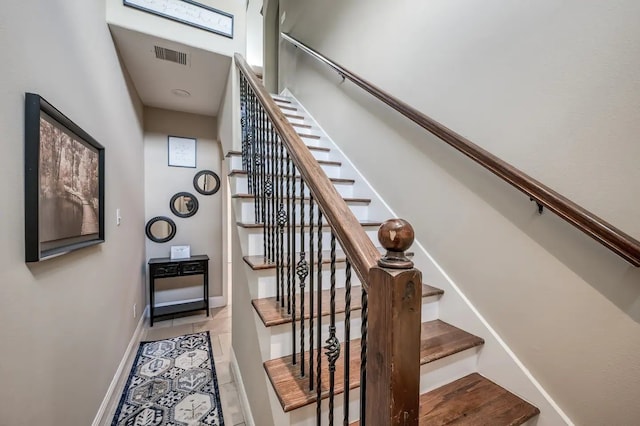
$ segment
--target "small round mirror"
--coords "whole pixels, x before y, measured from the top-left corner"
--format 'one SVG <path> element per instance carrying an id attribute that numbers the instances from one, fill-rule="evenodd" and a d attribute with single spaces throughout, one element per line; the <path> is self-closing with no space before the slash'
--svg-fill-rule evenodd
<path id="1" fill-rule="evenodd" d="M 193 194 L 186 192 L 181 192 L 176 194 L 171 198 L 170 203 L 170 209 L 176 216 L 184 218 L 189 217 L 195 215 L 197 211 L 199 206 L 197 198 Z"/>
<path id="2" fill-rule="evenodd" d="M 214 172 L 209 170 L 202 170 L 197 173 L 194 177 L 193 182 L 195 188 L 200 194 L 207 195 L 212 195 L 219 191 L 220 185 L 220 179 L 218 175 Z"/>
<path id="3" fill-rule="evenodd" d="M 145 230 L 146 236 L 151 240 L 158 243 L 162 243 L 170 241 L 176 235 L 176 226 L 174 221 L 167 217 L 161 216 L 153 218 L 147 222 Z"/>

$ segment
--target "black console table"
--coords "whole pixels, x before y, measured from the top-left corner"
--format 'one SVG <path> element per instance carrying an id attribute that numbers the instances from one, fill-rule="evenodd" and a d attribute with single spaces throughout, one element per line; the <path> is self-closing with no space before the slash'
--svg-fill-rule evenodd
<path id="1" fill-rule="evenodd" d="M 193 311 L 206 310 L 208 317 L 209 315 L 208 278 L 208 265 L 209 257 L 206 255 L 197 255 L 189 258 L 181 259 L 161 258 L 153 258 L 149 260 L 150 292 L 150 326 L 153 326 L 154 318 Z M 184 276 L 190 276 L 193 275 L 203 275 L 203 299 L 197 301 L 177 304 L 159 307 L 154 307 L 155 301 L 155 280 L 159 278 L 164 278 Z"/>

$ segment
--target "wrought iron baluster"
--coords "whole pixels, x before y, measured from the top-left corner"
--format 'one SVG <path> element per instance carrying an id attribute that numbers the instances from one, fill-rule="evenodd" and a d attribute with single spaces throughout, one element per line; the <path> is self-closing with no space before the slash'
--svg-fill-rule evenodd
<path id="1" fill-rule="evenodd" d="M 293 279 L 293 295 L 292 292 L 292 257 L 291 244 L 291 240 L 295 239 L 295 232 L 292 232 L 291 221 L 291 203 L 292 199 L 291 194 L 292 190 L 291 185 L 291 160 L 289 154 L 285 148 L 286 162 L 285 160 L 286 168 L 286 201 L 287 221 L 286 225 L 287 231 L 288 244 L 286 245 L 287 257 L 286 263 L 287 267 L 287 310 L 288 314 L 292 315 L 292 323 L 295 324 L 295 312 L 292 313 L 292 304 L 295 310 L 295 301 L 291 299 L 295 297 L 295 276 Z M 296 364 L 295 333 L 293 333 L 293 363 Z"/>
<path id="2" fill-rule="evenodd" d="M 360 424 L 364 425 L 366 421 L 365 415 L 366 399 L 366 375 L 367 353 L 367 338 L 368 316 L 368 295 L 364 288 L 362 288 L 361 299 L 361 349 L 360 380 Z"/>
<path id="3" fill-rule="evenodd" d="M 264 126 L 265 112 L 260 103 L 258 106 L 258 115 L 257 115 L 259 123 L 258 132 L 258 136 L 256 143 L 255 165 L 256 167 L 255 171 L 256 177 L 256 189 L 254 198 L 254 202 L 256 213 L 256 223 L 261 223 L 262 219 L 262 195 L 264 191 L 262 179 L 263 157 L 262 150 L 264 139 Z"/>
<path id="4" fill-rule="evenodd" d="M 300 249 L 299 260 L 297 264 L 296 271 L 299 279 L 300 287 L 300 349 L 301 353 L 300 360 L 301 364 L 300 369 L 301 376 L 305 377 L 305 347 L 304 343 L 305 329 L 304 319 L 305 315 L 305 280 L 309 273 L 309 269 L 304 250 L 305 245 L 304 230 L 305 229 L 304 222 L 304 203 L 301 203 L 300 212 Z M 300 183 L 300 197 L 302 200 L 304 193 L 304 183 L 301 178 Z M 293 212 L 293 216 L 295 219 L 295 191 L 294 189 Z M 295 185 L 295 177 L 296 169 L 294 165 L 293 170 L 293 181 Z M 295 236 L 293 239 L 293 253 L 295 253 Z M 294 302 L 293 311 L 295 316 L 295 297 Z M 295 325 L 294 327 L 294 339 L 295 337 Z M 295 279 L 294 281 L 294 289 L 295 287 Z"/>
<path id="5" fill-rule="evenodd" d="M 265 192 L 267 193 L 268 199 L 266 211 L 266 233 L 263 237 L 267 240 L 267 250 L 265 253 L 266 261 L 267 259 L 270 263 L 273 258 L 273 241 L 272 236 L 273 214 L 273 207 L 272 209 L 274 191 L 273 182 L 273 167 L 271 154 L 274 137 L 274 131 L 272 127 L 267 135 L 266 148 L 266 156 L 265 160 L 266 164 L 266 172 L 267 178 Z"/>
<path id="6" fill-rule="evenodd" d="M 310 390 L 314 390 L 314 362 L 313 358 L 314 344 L 314 292 L 314 283 L 315 279 L 314 268 L 315 264 L 314 259 L 315 248 L 314 241 L 314 198 L 309 190 L 309 262 L 310 268 L 309 283 L 310 287 L 309 300 L 310 313 L 309 334 L 310 341 L 309 356 L 309 382 Z M 301 197 L 304 197 L 304 185 L 301 186 Z"/>
<path id="7" fill-rule="evenodd" d="M 321 403 L 322 389 L 321 376 L 322 354 L 321 346 L 322 338 L 322 256 L 322 212 L 318 204 L 317 239 L 318 239 L 317 268 L 317 282 L 318 286 L 317 293 L 317 313 L 318 317 L 317 332 L 318 349 L 317 352 L 316 390 L 317 402 L 316 406 L 317 414 L 317 422 L 318 426 L 321 426 Z"/>
<path id="8" fill-rule="evenodd" d="M 296 255 L 295 251 L 296 247 L 295 241 L 296 237 L 295 228 L 296 213 L 295 202 L 295 179 L 291 176 L 294 172 L 295 168 L 287 150 L 287 197 L 288 221 L 287 228 L 288 242 L 287 251 L 288 255 L 287 257 L 288 279 L 291 296 L 290 312 L 292 321 L 292 352 L 294 366 L 297 362 L 297 336 L 296 323 L 297 319 L 296 310 Z"/>
<path id="9" fill-rule="evenodd" d="M 349 412 L 350 372 L 350 343 L 351 309 L 351 264 L 347 258 L 346 262 L 345 275 L 345 325 L 344 350 L 343 358 L 344 362 L 344 417 L 343 426 L 349 426 Z"/>
<path id="10" fill-rule="evenodd" d="M 250 107 L 251 126 L 250 129 L 250 148 L 249 171 L 248 169 L 249 177 L 249 194 L 255 194 L 255 169 L 254 165 L 255 161 L 257 131 L 256 106 L 256 101 L 255 94 L 252 90 L 250 93 L 250 100 L 251 98 Z M 254 218 L 257 220 L 257 217 Z"/>
<path id="11" fill-rule="evenodd" d="M 262 161 L 261 174 L 262 189 L 261 194 L 261 219 L 263 231 L 262 237 L 263 245 L 263 257 L 266 258 L 267 252 L 267 242 L 266 238 L 267 232 L 267 204 L 269 195 L 268 190 L 267 172 L 266 169 L 268 163 L 266 154 L 268 134 L 270 133 L 271 127 L 270 122 L 267 122 L 265 114 L 265 123 L 268 124 L 264 129 L 262 138 L 261 139 L 261 149 L 260 149 Z"/>
<path id="12" fill-rule="evenodd" d="M 246 164 L 247 160 L 247 111 L 246 88 L 247 83 L 244 74 L 240 73 L 240 93 L 241 121 L 241 138 L 242 166 L 242 170 L 247 170 Z"/>
<path id="13" fill-rule="evenodd" d="M 280 304 L 284 302 L 284 295 L 281 288 L 280 271 L 280 243 L 279 220 L 280 184 L 280 177 L 281 179 L 278 157 L 277 159 L 278 146 L 281 142 L 277 136 L 273 147 L 272 159 L 274 166 L 274 185 L 273 192 L 274 190 L 273 203 L 274 225 L 273 229 L 274 233 L 274 258 L 273 260 L 276 266 L 275 272 L 276 272 L 277 300 Z"/>
<path id="14" fill-rule="evenodd" d="M 335 365 L 340 353 L 340 344 L 336 335 L 335 314 L 336 309 L 335 302 L 336 297 L 335 288 L 336 240 L 335 235 L 331 231 L 330 248 L 330 314 L 329 337 L 326 341 L 325 352 L 328 360 L 329 374 L 329 425 L 333 426 L 335 374 Z M 345 369 L 348 370 L 347 366 L 345 362 Z"/>
<path id="15" fill-rule="evenodd" d="M 278 198 L 279 205 L 278 216 L 279 236 L 278 240 L 279 246 L 278 254 L 279 252 L 279 264 L 278 273 L 280 274 L 281 296 L 281 308 L 284 308 L 285 304 L 285 278 L 283 245 L 284 237 L 284 228 L 287 222 L 286 213 L 284 206 L 285 195 L 284 190 L 284 185 L 285 177 L 283 145 L 282 141 L 278 144 L 277 157 L 278 161 L 279 177 L 278 181 L 279 185 Z M 287 293 L 287 304 L 288 302 L 288 295 Z"/>

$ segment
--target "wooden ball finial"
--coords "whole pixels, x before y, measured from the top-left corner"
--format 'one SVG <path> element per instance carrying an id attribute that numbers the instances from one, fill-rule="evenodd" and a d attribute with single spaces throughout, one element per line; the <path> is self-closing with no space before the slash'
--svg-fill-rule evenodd
<path id="1" fill-rule="evenodd" d="M 408 269 L 413 267 L 413 262 L 407 258 L 405 253 L 411 246 L 414 240 L 414 231 L 411 225 L 406 221 L 402 219 L 390 219 L 383 223 L 378 230 L 378 238 L 380 243 L 387 251 L 386 255 L 378 261 L 379 266 L 387 268 L 400 269 Z"/>

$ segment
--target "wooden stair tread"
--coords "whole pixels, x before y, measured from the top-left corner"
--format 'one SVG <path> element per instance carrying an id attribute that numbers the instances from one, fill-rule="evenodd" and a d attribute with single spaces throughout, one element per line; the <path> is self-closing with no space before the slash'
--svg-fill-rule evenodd
<path id="1" fill-rule="evenodd" d="M 304 134 L 298 133 L 298 137 L 299 136 L 302 138 L 316 139 L 320 139 L 322 137 L 318 135 L 306 134 Z"/>
<path id="2" fill-rule="evenodd" d="M 305 117 L 298 115 L 293 114 L 289 114 L 285 113 L 285 117 L 289 118 L 296 119 L 304 120 Z"/>
<path id="3" fill-rule="evenodd" d="M 293 127 L 297 127 L 311 129 L 312 127 L 311 125 L 298 123 L 290 123 Z"/>
<path id="4" fill-rule="evenodd" d="M 514 426 L 520 425 L 539 414 L 539 409 L 479 374 L 473 373 L 469 375 L 420 396 L 420 403 L 419 426 L 469 425 Z M 350 426 L 359 426 L 359 420 L 350 424 Z"/>
<path id="5" fill-rule="evenodd" d="M 324 165 L 340 166 L 343 164 L 339 161 L 327 160 L 316 160 L 319 164 Z M 233 156 L 242 156 L 241 152 L 237 151 L 229 151 L 227 155 L 228 157 Z M 266 158 L 271 158 L 271 156 L 267 156 Z M 282 157 L 278 157 L 275 159 L 279 159 Z M 318 149 L 321 150 L 323 149 Z"/>
<path id="6" fill-rule="evenodd" d="M 477 373 L 474 373 L 420 396 L 420 424 L 427 425 L 471 425 L 490 424 L 494 426 L 514 426 L 519 425 L 539 414 L 539 409 Z"/>
<path id="7" fill-rule="evenodd" d="M 300 376 L 300 365 L 292 365 L 292 356 L 288 355 L 277 359 L 266 361 L 264 367 L 282 406 L 285 413 L 316 401 L 316 391 L 309 391 L 308 378 Z M 422 341 L 432 341 L 463 333 L 473 337 L 482 345 L 483 340 L 439 320 L 434 320 L 423 324 L 421 337 Z M 431 347 L 426 344 L 421 344 L 421 365 L 464 350 L 469 348 L 458 343 L 462 340 L 456 337 L 448 344 L 444 341 L 440 346 Z M 350 390 L 360 386 L 360 339 L 353 339 L 350 345 L 350 359 L 349 370 Z M 344 344 L 341 344 L 340 358 L 336 361 L 334 394 L 338 395 L 344 391 Z M 323 381 L 322 398 L 328 397 L 329 370 L 327 361 L 323 354 L 321 373 Z M 309 352 L 304 353 L 306 366 L 308 366 Z M 442 350 L 442 346 L 447 346 L 447 351 Z M 317 356 L 314 349 L 313 360 Z M 424 333 L 435 333 L 433 335 Z"/>
<path id="8" fill-rule="evenodd" d="M 275 269 L 277 263 L 266 260 L 263 255 L 252 255 L 250 256 L 243 256 L 243 260 L 254 270 Z M 336 263 L 343 263 L 347 260 L 343 251 L 336 251 Z M 323 264 L 330 264 L 330 250 L 322 250 Z M 411 257 L 415 254 L 412 252 L 406 252 L 406 257 Z M 379 248 L 381 255 L 385 249 Z M 296 252 L 296 258 L 299 258 L 299 252 Z M 305 258 L 309 259 L 308 251 Z M 286 258 L 285 263 L 286 265 Z"/>
<path id="9" fill-rule="evenodd" d="M 236 225 L 242 228 L 249 229 L 263 229 L 263 223 L 250 223 L 236 222 Z M 378 221 L 373 221 L 361 220 L 360 223 L 363 227 L 368 227 L 377 226 L 379 227 L 383 223 Z M 300 223 L 296 223 L 295 227 L 298 228 L 302 225 Z M 304 223 L 304 227 L 309 227 L 309 223 Z M 317 231 L 317 224 L 314 223 L 314 227 Z M 323 227 L 328 225 L 327 223 L 323 223 Z M 277 225 L 271 225 L 272 228 Z"/>
<path id="10" fill-rule="evenodd" d="M 282 307 L 275 297 L 271 297 L 252 300 L 252 304 L 266 327 L 270 327 L 287 323 L 291 323 L 292 319 L 291 315 L 287 313 L 287 307 Z M 361 286 L 353 286 L 351 293 L 351 311 L 356 311 L 361 309 Z M 345 299 L 346 289 L 343 287 L 336 289 L 336 313 L 344 313 L 346 309 Z M 428 297 L 444 294 L 443 290 L 424 284 L 422 286 L 422 297 Z M 322 309 L 322 316 L 330 315 L 330 290 L 323 290 L 322 300 L 323 304 Z M 305 293 L 305 319 L 310 318 L 309 299 L 309 295 Z M 296 296 L 298 306 L 296 306 L 296 320 L 300 320 L 300 296 L 298 293 Z"/>
<path id="11" fill-rule="evenodd" d="M 354 179 L 342 178 L 329 178 L 329 180 L 335 184 L 336 183 L 352 184 L 356 183 Z M 231 170 L 228 176 L 243 175 L 247 175 L 247 171 L 246 171 L 239 169 L 235 169 Z M 297 175 L 296 174 L 295 179 L 299 180 L 301 176 Z M 287 176 L 288 175 L 283 176 L 286 178 Z"/>
<path id="12" fill-rule="evenodd" d="M 331 150 L 330 148 L 311 145 L 306 145 L 309 150 L 311 151 L 326 152 L 330 152 Z M 242 156 L 242 152 L 240 151 L 235 150 L 231 150 L 227 152 L 226 156 L 227 158 L 233 156 Z M 271 145 L 271 142 L 267 144 Z"/>
<path id="13" fill-rule="evenodd" d="M 364 198 L 348 197 L 343 197 L 343 200 L 348 204 L 369 204 L 371 201 L 371 199 Z M 256 197 L 252 194 L 248 194 L 242 193 L 240 194 L 236 194 L 232 195 L 232 198 L 239 199 L 253 199 Z M 306 202 L 309 201 L 309 197 L 304 197 L 302 200 Z M 301 197 L 297 196 L 295 198 L 296 201 L 301 201 Z M 284 197 L 279 197 L 280 200 L 286 200 L 286 196 Z"/>
<path id="14" fill-rule="evenodd" d="M 293 103 L 289 100 L 281 98 L 275 97 L 271 97 L 273 98 L 275 102 L 286 104 L 290 104 Z"/>
<path id="15" fill-rule="evenodd" d="M 283 105 L 278 105 L 280 109 L 285 110 L 293 111 L 297 111 L 297 108 L 289 106 Z"/>

